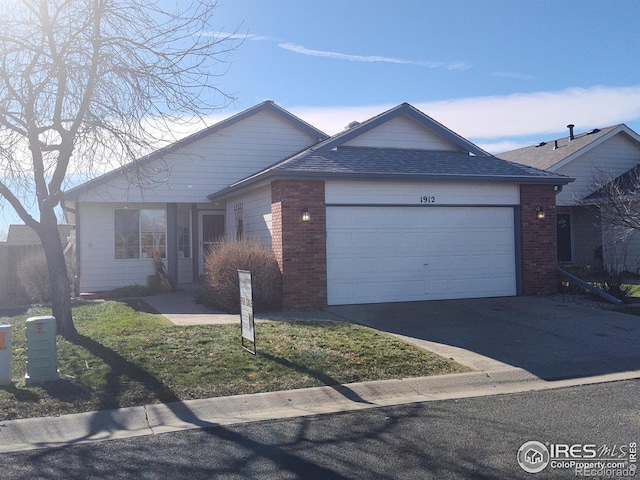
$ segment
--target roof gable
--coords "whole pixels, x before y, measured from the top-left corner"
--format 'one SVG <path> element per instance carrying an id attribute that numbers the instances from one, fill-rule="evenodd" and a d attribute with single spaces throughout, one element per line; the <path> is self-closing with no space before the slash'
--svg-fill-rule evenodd
<path id="1" fill-rule="evenodd" d="M 439 137 L 443 143 L 451 147 L 446 150 L 454 150 L 463 151 L 475 155 L 487 155 L 489 154 L 471 142 L 465 139 L 420 111 L 408 103 L 404 103 L 389 110 L 366 121 L 355 125 L 342 132 L 337 134 L 313 147 L 314 150 L 320 150 L 331 149 L 350 144 L 352 145 L 357 144 L 357 138 L 400 116 L 405 116 L 412 120 L 421 127 L 429 131 L 431 135 Z"/>
<path id="2" fill-rule="evenodd" d="M 143 166 L 187 147 L 204 138 L 218 133 L 262 112 L 269 112 L 278 116 L 305 134 L 318 140 L 327 139 L 327 135 L 279 106 L 272 101 L 265 101 L 213 125 L 197 132 L 167 146 L 140 158 L 135 161 L 71 189 L 65 193 L 65 200 L 77 200 L 81 194 L 107 183 Z"/>
<path id="3" fill-rule="evenodd" d="M 501 159 L 489 154 L 417 110 L 408 104 L 404 103 L 363 123 L 357 125 L 250 176 L 243 179 L 218 192 L 209 195 L 209 200 L 216 201 L 277 178 L 318 179 L 403 180 L 435 181 L 502 182 L 564 185 L 572 182 L 573 178 Z M 389 124 L 404 115 L 420 127 L 436 133 L 450 149 L 370 147 L 367 140 L 362 147 L 357 140 L 385 124 Z"/>
<path id="4" fill-rule="evenodd" d="M 395 117 L 380 125 L 373 128 L 346 142 L 338 148 L 353 147 L 393 148 L 423 150 L 464 152 L 468 155 L 467 149 L 461 149 L 460 145 L 451 142 L 407 116 L 403 114 Z"/>
<path id="5" fill-rule="evenodd" d="M 625 125 L 620 124 L 600 129 L 595 129 L 581 134 L 575 135 L 572 141 L 569 136 L 561 138 L 498 154 L 496 156 L 503 159 L 551 171 L 556 171 L 616 135 L 623 134 L 640 143 L 640 135 Z"/>

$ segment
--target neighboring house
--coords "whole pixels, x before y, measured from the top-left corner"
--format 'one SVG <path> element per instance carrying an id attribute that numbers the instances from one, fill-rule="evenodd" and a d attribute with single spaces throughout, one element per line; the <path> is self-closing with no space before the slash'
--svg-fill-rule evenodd
<path id="1" fill-rule="evenodd" d="M 29 226 L 17 224 L 13 224 L 9 226 L 6 242 L 0 242 L 0 287 L 0 304 L 13 301 L 26 299 L 27 295 L 22 286 L 18 273 L 24 261 L 28 260 L 39 254 L 44 254 L 40 240 L 35 231 Z M 59 225 L 58 228 L 61 242 L 64 252 L 69 264 L 73 264 L 74 256 L 74 233 L 72 225 Z"/>
<path id="2" fill-rule="evenodd" d="M 9 226 L 6 245 L 16 247 L 24 247 L 23 252 L 44 252 L 41 248 L 41 241 L 36 232 L 30 226 L 19 224 L 13 224 Z M 74 258 L 75 232 L 73 225 L 58 225 L 59 236 L 65 257 L 69 263 L 73 263 Z"/>
<path id="3" fill-rule="evenodd" d="M 6 243 L 9 245 L 25 245 L 34 246 L 41 245 L 41 242 L 35 230 L 26 225 L 17 224 L 13 224 L 9 226 Z M 73 241 L 73 226 L 69 225 L 58 225 L 58 229 L 61 243 L 64 249 Z"/>
<path id="4" fill-rule="evenodd" d="M 602 175 L 612 179 L 623 176 L 640 164 L 640 135 L 625 125 L 621 124 L 574 135 L 574 125 L 569 125 L 569 136 L 496 155 L 500 158 L 575 178 L 574 182 L 559 191 L 556 198 L 558 259 L 561 263 L 607 269 L 614 272 L 625 270 L 636 272 L 640 266 L 640 235 L 636 234 L 622 241 L 598 220 L 592 207 L 587 206 L 584 201 L 594 194 L 593 179 Z"/>
<path id="5" fill-rule="evenodd" d="M 354 122 L 344 131 L 330 138 L 268 101 L 141 160 L 142 164 L 161 161 L 170 166 L 167 182 L 150 190 L 138 190 L 129 186 L 124 168 L 71 190 L 65 196 L 66 209 L 77 227 L 80 288 L 83 293 L 143 282 L 153 271 L 152 250 L 164 255 L 169 269 L 181 283 L 198 280 L 205 248 L 222 236 L 256 238 L 272 248 L 281 267 L 285 307 L 321 307 L 326 305 L 548 293 L 556 290 L 555 187 L 569 183 L 572 178 L 501 160 L 487 153 L 408 104 L 402 104 L 363 123 Z"/>

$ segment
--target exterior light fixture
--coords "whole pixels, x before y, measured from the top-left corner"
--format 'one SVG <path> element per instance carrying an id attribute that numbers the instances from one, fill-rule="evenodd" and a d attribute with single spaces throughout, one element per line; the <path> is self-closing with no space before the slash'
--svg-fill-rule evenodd
<path id="1" fill-rule="evenodd" d="M 302 211 L 302 222 L 308 222 L 311 220 L 311 216 L 309 211 L 308 208 L 304 207 Z"/>
<path id="2" fill-rule="evenodd" d="M 546 214 L 543 208 L 539 206 L 537 206 L 536 209 L 536 217 L 538 220 L 542 220 L 545 219 Z"/>

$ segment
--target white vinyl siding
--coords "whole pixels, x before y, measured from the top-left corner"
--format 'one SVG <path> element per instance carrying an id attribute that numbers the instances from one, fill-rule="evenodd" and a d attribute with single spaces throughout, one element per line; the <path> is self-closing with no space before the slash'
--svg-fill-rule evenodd
<path id="1" fill-rule="evenodd" d="M 152 275 L 155 271 L 154 261 L 150 258 L 136 259 L 115 259 L 115 209 L 123 209 L 127 206 L 133 209 L 150 208 L 164 208 L 164 205 L 150 204 L 109 204 L 87 203 L 80 205 L 79 220 L 79 227 L 80 283 L 80 292 L 93 292 L 113 289 L 119 287 L 133 285 L 146 285 L 148 275 Z"/>
<path id="2" fill-rule="evenodd" d="M 419 149 L 424 150 L 451 151 L 463 151 L 460 147 L 448 141 L 422 126 L 407 116 L 401 115 L 386 122 L 381 125 L 370 130 L 345 143 L 346 146 L 385 148 Z"/>
<path id="3" fill-rule="evenodd" d="M 600 171 L 605 173 L 612 178 L 619 176 L 635 166 L 640 162 L 640 147 L 630 140 L 627 135 L 619 133 L 584 154 L 566 165 L 559 168 L 554 172 L 577 179 L 575 181 L 564 186 L 562 192 L 557 195 L 556 202 L 558 206 L 569 206 L 578 204 L 579 200 L 592 193 L 589 184 L 593 176 Z"/>
<path id="4" fill-rule="evenodd" d="M 443 205 L 518 205 L 520 201 L 518 185 L 512 184 L 462 183 L 432 183 L 378 182 L 327 181 L 325 187 L 325 196 L 327 205 L 336 204 L 410 205 L 420 205 L 422 196 L 433 198 L 432 206 Z"/>
<path id="5" fill-rule="evenodd" d="M 271 198 L 271 189 L 270 185 L 266 185 L 241 196 L 235 197 L 227 200 L 226 225 L 228 235 L 235 237 L 236 232 L 235 217 L 235 208 L 238 203 L 242 203 L 243 229 L 243 238 L 250 239 L 256 239 L 268 247 L 271 247 L 272 231 Z"/>
<path id="6" fill-rule="evenodd" d="M 158 171 L 153 181 L 153 188 L 141 190 L 133 186 L 124 178 L 120 177 L 81 195 L 80 202 L 131 202 L 204 203 L 208 202 L 207 196 L 278 161 L 315 143 L 317 139 L 301 131 L 278 115 L 268 111 L 261 111 L 239 122 L 188 145 L 156 162 L 151 166 Z"/>

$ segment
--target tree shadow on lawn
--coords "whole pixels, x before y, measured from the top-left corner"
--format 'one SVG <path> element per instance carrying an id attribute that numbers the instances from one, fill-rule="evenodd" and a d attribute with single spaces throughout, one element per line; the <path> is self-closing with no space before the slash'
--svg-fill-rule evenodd
<path id="1" fill-rule="evenodd" d="M 86 336 L 79 334 L 73 343 L 78 346 L 85 349 L 108 365 L 110 369 L 106 384 L 102 390 L 98 403 L 98 411 L 91 412 L 91 418 L 87 426 L 87 432 L 85 436 L 77 439 L 72 443 L 81 442 L 99 433 L 108 433 L 127 429 L 126 419 L 116 414 L 116 409 L 121 407 L 118 397 L 127 390 L 122 380 L 129 380 L 140 383 L 150 394 L 149 402 L 158 401 L 164 404 L 182 421 L 201 427 L 213 427 L 215 424 L 201 420 L 182 402 L 178 395 L 149 372 L 118 354 L 117 352 Z M 59 386 L 49 386 L 48 389 L 58 390 Z M 135 406 L 141 406 L 138 402 Z"/>
<path id="2" fill-rule="evenodd" d="M 7 385 L 3 385 L 0 389 L 5 391 L 11 395 L 19 402 L 37 402 L 41 400 L 41 396 L 33 392 L 33 391 L 21 388 L 12 383 L 13 384 Z"/>
<path id="3" fill-rule="evenodd" d="M 14 317 L 24 315 L 26 315 L 29 310 L 32 306 L 30 305 L 21 305 L 19 306 L 0 306 L 0 317 Z"/>
<path id="4" fill-rule="evenodd" d="M 127 305 L 134 310 L 138 312 L 153 314 L 161 314 L 143 299 L 137 298 L 133 299 L 117 300 Z"/>
<path id="5" fill-rule="evenodd" d="M 115 351 L 84 335 L 79 334 L 73 343 L 85 349 L 95 356 L 99 358 L 111 368 L 107 376 L 105 385 L 100 396 L 99 404 L 100 410 L 119 408 L 118 397 L 125 391 L 125 387 L 122 383 L 123 377 L 139 383 L 149 390 L 160 402 L 165 403 L 181 401 L 176 394 L 153 375 L 146 370 L 124 358 Z"/>
<path id="6" fill-rule="evenodd" d="M 259 352 L 258 354 L 263 357 L 285 367 L 313 377 L 322 382 L 326 386 L 330 387 L 349 400 L 354 402 L 366 404 L 372 404 L 372 402 L 367 401 L 351 389 L 342 384 L 329 375 L 309 368 L 309 367 L 295 363 L 283 358 L 277 357 L 267 353 Z"/>
<path id="7" fill-rule="evenodd" d="M 145 388 L 148 401 L 142 400 L 145 404 L 160 401 L 181 421 L 197 427 L 209 429 L 215 427 L 213 435 L 239 442 L 247 440 L 228 431 L 219 425 L 200 418 L 188 405 L 182 401 L 174 391 L 145 369 L 131 362 L 112 349 L 84 335 L 79 334 L 73 343 L 101 359 L 110 369 L 106 379 L 106 384 L 99 394 L 98 411 L 91 412 L 84 435 L 69 443 L 80 443 L 98 435 L 111 434 L 115 432 L 128 429 L 127 415 L 121 416 L 116 410 L 121 407 L 118 399 L 128 388 L 124 382 L 133 380 Z M 340 384 L 336 379 L 324 373 L 273 355 L 261 353 L 264 358 L 317 379 L 351 401 L 363 404 L 371 404 L 349 388 Z M 51 396 L 68 399 L 72 395 L 64 392 L 65 388 L 69 387 L 70 381 L 63 380 L 43 386 Z M 279 457 L 283 454 L 277 448 L 272 451 L 259 443 L 251 446 L 267 457 Z M 289 459 L 286 463 L 296 472 L 304 466 L 308 467 L 305 462 L 298 464 L 299 459 Z M 87 392 L 75 389 L 75 393 L 85 396 Z M 141 407 L 140 402 L 135 405 Z"/>

